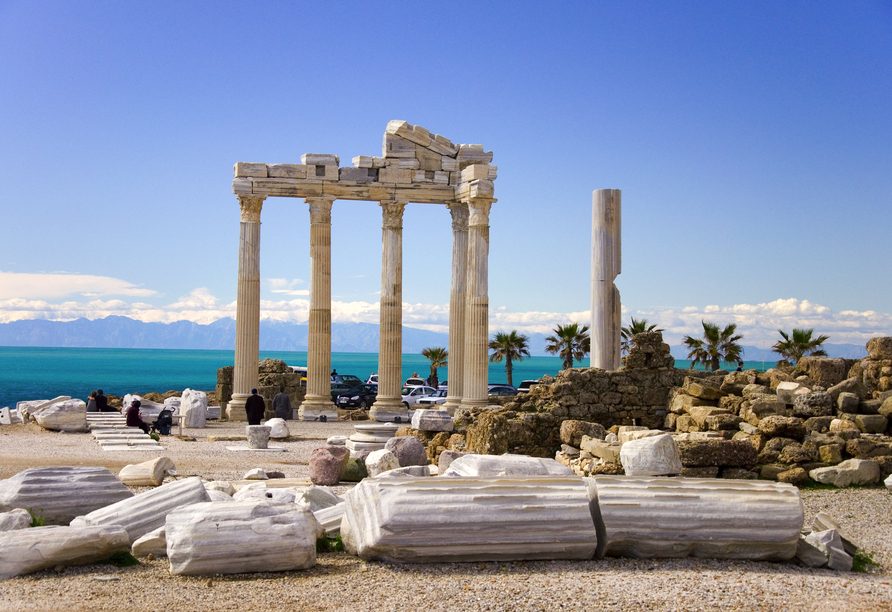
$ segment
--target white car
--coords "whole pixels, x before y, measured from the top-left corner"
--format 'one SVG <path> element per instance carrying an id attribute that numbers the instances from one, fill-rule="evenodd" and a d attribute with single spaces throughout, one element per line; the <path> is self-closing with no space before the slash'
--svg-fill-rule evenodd
<path id="1" fill-rule="evenodd" d="M 404 386 L 408 387 L 423 386 L 427 386 L 427 382 L 423 378 L 417 377 L 410 377 L 405 381 Z"/>
<path id="2" fill-rule="evenodd" d="M 366 384 L 372 384 L 377 385 L 378 383 L 378 374 L 374 373 L 372 374 L 371 374 L 366 382 Z"/>
<path id="3" fill-rule="evenodd" d="M 437 390 L 432 387 L 426 386 L 408 386 L 402 388 L 401 392 L 403 405 L 408 409 L 414 407 L 415 405 L 421 398 L 429 396 L 437 392 Z"/>
<path id="4" fill-rule="evenodd" d="M 438 389 L 435 393 L 429 396 L 418 399 L 416 406 L 419 407 L 432 407 L 446 403 L 447 393 L 447 389 Z"/>

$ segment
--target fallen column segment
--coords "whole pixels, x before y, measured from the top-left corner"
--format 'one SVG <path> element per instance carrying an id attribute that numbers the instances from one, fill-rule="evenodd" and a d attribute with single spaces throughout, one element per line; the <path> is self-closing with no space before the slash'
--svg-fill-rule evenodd
<path id="1" fill-rule="evenodd" d="M 113 525 L 81 528 L 53 526 L 16 530 L 0 534 L 0 580 L 30 573 L 57 566 L 83 565 L 101 561 L 118 552 L 127 551 L 130 546 L 126 531 L 122 527 Z"/>

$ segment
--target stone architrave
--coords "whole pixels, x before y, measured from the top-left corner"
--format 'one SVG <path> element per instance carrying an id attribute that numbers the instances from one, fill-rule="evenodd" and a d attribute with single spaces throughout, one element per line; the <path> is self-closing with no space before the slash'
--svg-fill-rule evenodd
<path id="1" fill-rule="evenodd" d="M 371 419 L 376 420 L 379 412 L 396 413 L 403 415 L 402 421 L 408 421 L 408 412 L 402 402 L 401 390 L 402 386 L 401 373 L 402 338 L 402 221 L 405 203 L 393 201 L 380 201 L 383 215 L 382 232 L 382 267 L 380 309 L 379 344 L 378 394 L 369 414 Z"/>
<path id="2" fill-rule="evenodd" d="M 258 384 L 260 301 L 260 262 L 261 210 L 265 197 L 246 195 L 238 195 L 241 212 L 238 275 L 236 322 L 235 357 L 233 380 L 233 393 L 226 410 L 228 419 L 232 421 L 246 421 L 245 403 L 251 392 Z"/>
<path id="3" fill-rule="evenodd" d="M 465 202 L 448 205 L 452 219 L 453 246 L 452 251 L 452 273 L 450 297 L 449 330 L 465 330 L 467 302 L 466 285 L 467 281 L 468 243 L 468 231 L 469 209 Z M 455 410 L 461 405 L 463 396 L 465 339 L 464 333 L 449 333 L 448 388 L 447 397 L 444 408 L 450 416 L 455 415 Z"/>
<path id="4" fill-rule="evenodd" d="M 614 283 L 616 278 L 621 272 L 621 189 L 600 189 L 593 191 L 592 211 L 591 312 L 591 366 L 607 370 L 616 370 L 620 365 L 621 304 L 619 292 Z"/>
<path id="5" fill-rule="evenodd" d="M 462 408 L 484 408 L 488 402 L 488 342 L 488 263 L 489 241 L 489 214 L 493 199 L 479 198 L 472 198 L 468 200 L 469 211 L 466 298 L 463 387 Z"/>
<path id="6" fill-rule="evenodd" d="M 337 410 L 331 400 L 331 213 L 334 198 L 319 197 L 321 198 L 306 198 L 311 217 L 310 240 L 311 275 L 307 365 L 308 363 L 307 386 L 307 394 L 298 411 L 298 419 L 317 421 L 324 415 L 327 420 L 337 421 Z"/>

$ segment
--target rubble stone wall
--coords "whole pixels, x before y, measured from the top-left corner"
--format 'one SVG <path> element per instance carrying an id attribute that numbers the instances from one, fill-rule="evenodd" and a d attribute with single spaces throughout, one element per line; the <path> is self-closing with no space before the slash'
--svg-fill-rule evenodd
<path id="1" fill-rule="evenodd" d="M 293 408 L 297 409 L 305 398 L 306 388 L 301 385 L 300 375 L 296 373 L 282 360 L 266 359 L 258 363 L 259 380 L 257 389 L 259 394 L 266 400 L 266 419 L 274 416 L 272 408 L 272 400 L 277 393 L 283 391 L 289 395 Z M 223 413 L 225 414 L 227 403 L 232 398 L 234 366 L 226 366 L 218 369 L 217 374 L 216 396 L 221 405 Z"/>

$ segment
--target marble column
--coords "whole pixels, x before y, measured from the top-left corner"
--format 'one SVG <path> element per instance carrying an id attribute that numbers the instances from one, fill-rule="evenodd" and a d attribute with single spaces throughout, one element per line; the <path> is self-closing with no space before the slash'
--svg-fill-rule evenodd
<path id="1" fill-rule="evenodd" d="M 226 410 L 227 418 L 233 421 L 246 421 L 245 402 L 258 383 L 260 304 L 260 241 L 261 227 L 260 216 L 264 197 L 245 195 L 238 195 L 241 211 L 237 298 L 235 351 L 232 399 L 228 402 Z"/>
<path id="2" fill-rule="evenodd" d="M 308 324 L 307 393 L 298 411 L 299 419 L 317 421 L 323 416 L 330 421 L 337 421 L 337 409 L 331 400 L 331 210 L 334 198 L 306 198 L 311 218 L 310 241 L 311 275 L 309 320 Z"/>
<path id="3" fill-rule="evenodd" d="M 468 202 L 469 210 L 467 277 L 467 304 L 465 328 L 464 361 L 462 408 L 485 407 L 488 402 L 488 264 L 489 238 L 489 214 L 492 199 L 473 198 Z"/>
<path id="4" fill-rule="evenodd" d="M 453 243 L 452 252 L 452 271 L 449 318 L 449 328 L 448 393 L 444 408 L 452 416 L 462 401 L 464 384 L 464 348 L 465 336 L 467 264 L 468 258 L 468 225 L 469 209 L 466 203 L 456 203 L 448 205 L 452 218 Z"/>
<path id="5" fill-rule="evenodd" d="M 621 189 L 601 189 L 593 191 L 592 210 L 591 313 L 591 344 L 590 363 L 592 367 L 615 371 L 620 366 L 621 352 L 621 305 L 620 294 L 614 283 L 615 279 L 621 272 Z"/>
<path id="6" fill-rule="evenodd" d="M 407 420 L 407 412 L 402 403 L 401 391 L 402 385 L 401 359 L 402 351 L 402 217 L 406 203 L 393 201 L 381 201 L 383 215 L 382 234 L 382 273 L 380 303 L 378 394 L 370 413 L 370 419 L 382 421 L 392 421 L 398 418 L 403 422 Z"/>

